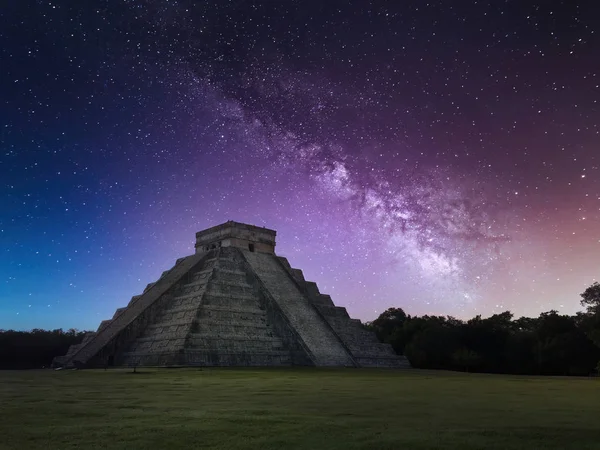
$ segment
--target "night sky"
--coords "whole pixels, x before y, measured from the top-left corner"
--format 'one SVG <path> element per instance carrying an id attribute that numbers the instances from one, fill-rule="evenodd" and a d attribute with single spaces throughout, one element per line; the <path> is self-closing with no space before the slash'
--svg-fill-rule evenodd
<path id="1" fill-rule="evenodd" d="M 505 311 L 532 316 L 551 309 L 570 314 L 580 309 L 579 294 L 600 276 L 600 1 L 362 1 L 310 0 L 48 1 L 4 0 L 0 14 L 0 328 L 95 328 L 183 256 L 193 253 L 195 232 L 231 219 L 278 230 L 277 250 L 354 317 L 370 321 L 390 306 L 402 307 L 409 314 L 448 314 L 462 319 Z"/>

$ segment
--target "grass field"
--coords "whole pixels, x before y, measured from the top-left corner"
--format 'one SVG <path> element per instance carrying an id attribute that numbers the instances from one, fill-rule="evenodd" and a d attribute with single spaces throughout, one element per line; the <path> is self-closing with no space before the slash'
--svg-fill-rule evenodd
<path id="1" fill-rule="evenodd" d="M 292 369 L 272 370 L 163 369 L 142 371 L 137 374 L 120 370 L 98 371 L 42 371 L 0 372 L 0 448 L 29 449 L 119 448 L 126 449 L 172 448 L 243 449 L 419 449 L 600 449 L 600 380 L 452 374 L 445 372 Z"/>

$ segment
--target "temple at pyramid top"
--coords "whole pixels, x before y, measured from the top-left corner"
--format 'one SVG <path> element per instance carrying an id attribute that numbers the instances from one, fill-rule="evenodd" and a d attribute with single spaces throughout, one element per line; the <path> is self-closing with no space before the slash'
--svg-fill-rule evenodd
<path id="1" fill-rule="evenodd" d="M 274 254 L 276 232 L 277 231 L 232 221 L 227 222 L 196 233 L 196 253 L 200 253 L 221 247 L 235 247 L 251 251 Z"/>
<path id="2" fill-rule="evenodd" d="M 158 280 L 147 285 L 142 294 L 133 296 L 127 305 L 117 309 L 112 318 L 102 321 L 96 332 L 88 333 L 80 344 L 71 346 L 66 355 L 56 357 L 52 365 L 60 367 L 155 366 L 317 366 L 410 368 L 407 358 L 395 354 L 390 345 L 379 342 L 374 334 L 363 327 L 360 321 L 350 318 L 345 308 L 335 306 L 330 296 L 320 293 L 316 283 L 305 280 L 302 270 L 292 268 L 287 259 L 275 254 L 275 230 L 230 221 L 197 233 L 194 254 L 178 259 L 173 267 L 162 274 Z"/>

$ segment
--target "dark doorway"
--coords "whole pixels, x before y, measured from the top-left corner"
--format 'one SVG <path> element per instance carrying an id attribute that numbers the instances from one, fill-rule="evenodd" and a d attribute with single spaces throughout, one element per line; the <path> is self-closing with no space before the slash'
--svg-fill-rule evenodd
<path id="1" fill-rule="evenodd" d="M 254 245 L 255 244 L 251 243 L 247 245 L 249 246 L 248 247 L 250 252 L 254 252 Z"/>

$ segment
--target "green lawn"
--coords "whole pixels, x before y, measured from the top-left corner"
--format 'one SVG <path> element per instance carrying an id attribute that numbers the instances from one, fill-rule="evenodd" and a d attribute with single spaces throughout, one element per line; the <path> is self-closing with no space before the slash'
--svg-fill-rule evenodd
<path id="1" fill-rule="evenodd" d="M 600 449 L 600 380 L 456 374 L 444 372 L 293 369 L 286 370 L 144 369 L 138 374 L 120 370 L 98 371 L 42 371 L 0 372 L 0 448 L 29 449 L 119 448 L 126 449 L 170 448 L 245 449 L 561 449 Z"/>

